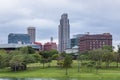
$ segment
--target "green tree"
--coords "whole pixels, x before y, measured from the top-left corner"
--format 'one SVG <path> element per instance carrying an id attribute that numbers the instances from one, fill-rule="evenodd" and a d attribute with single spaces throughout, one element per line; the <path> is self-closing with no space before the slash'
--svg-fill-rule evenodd
<path id="1" fill-rule="evenodd" d="M 14 51 L 11 51 L 8 55 L 10 56 L 8 57 L 9 61 L 8 61 L 11 68 L 11 70 L 16 71 L 20 70 L 24 70 L 28 67 L 26 67 L 27 64 L 36 62 L 35 56 L 32 54 L 28 54 L 28 52 L 27 47 L 23 47 L 23 48 L 18 49 Z M 19 57 L 20 57 L 20 58 L 19 59 Z"/>
<path id="2" fill-rule="evenodd" d="M 114 60 L 114 54 L 113 50 L 114 48 L 115 47 L 106 45 L 102 47 L 102 49 L 104 52 L 103 57 L 103 61 L 107 62 L 106 63 L 106 68 L 109 68 L 110 63 Z"/>
<path id="3" fill-rule="evenodd" d="M 109 68 L 110 63 L 114 60 L 114 56 L 113 52 L 111 52 L 108 50 L 104 50 L 103 58 L 103 62 L 104 60 L 106 64 L 106 68 Z"/>
<path id="4" fill-rule="evenodd" d="M 70 55 L 66 55 L 64 61 L 64 65 L 63 65 L 65 69 L 66 67 L 66 75 L 68 75 L 68 68 L 71 67 L 72 61 L 72 57 Z"/>
<path id="5" fill-rule="evenodd" d="M 83 61 L 88 60 L 88 55 L 87 55 L 83 53 L 79 53 L 77 60 L 78 60 L 78 72 L 80 72 L 80 62 L 82 67 L 82 65 Z"/>
<path id="6" fill-rule="evenodd" d="M 41 61 L 40 61 L 43 65 L 43 69 L 45 64 L 46 63 L 51 62 L 51 53 L 50 55 L 49 51 L 43 51 L 41 52 L 40 53 L 41 57 Z"/>
<path id="7" fill-rule="evenodd" d="M 25 64 L 34 63 L 36 62 L 36 60 L 34 56 L 35 55 L 29 54 L 30 55 L 24 54 L 25 60 L 24 59 Z"/>
<path id="8" fill-rule="evenodd" d="M 120 57 L 120 46 L 118 44 L 118 50 L 115 54 L 115 58 L 117 65 L 117 69 L 119 67 Z"/>
<path id="9" fill-rule="evenodd" d="M 12 72 L 13 71 L 23 70 L 26 69 L 26 66 L 24 62 L 25 58 L 22 54 L 18 54 L 18 55 L 13 56 L 11 60 L 9 62 Z"/>
<path id="10" fill-rule="evenodd" d="M 96 62 L 96 67 L 100 67 L 101 66 L 103 53 L 104 50 L 100 49 L 95 50 L 91 51 L 90 52 L 89 56 L 90 58 L 90 59 Z"/>
<path id="11" fill-rule="evenodd" d="M 119 65 L 120 59 L 120 54 L 118 52 L 114 52 L 114 61 L 116 62 L 116 66 L 118 69 Z"/>
<path id="12" fill-rule="evenodd" d="M 28 46 L 26 47 L 21 47 L 20 49 L 21 53 L 28 54 L 34 54 L 35 52 L 35 51 L 32 47 Z"/>
<path id="13" fill-rule="evenodd" d="M 10 64 L 7 62 L 9 61 L 8 57 L 9 57 L 6 51 L 4 50 L 0 50 L 0 68 L 6 67 Z"/>
<path id="14" fill-rule="evenodd" d="M 52 49 L 54 50 L 50 50 L 49 52 L 51 55 L 52 56 L 59 53 L 57 52 L 59 51 Z"/>
<path id="15" fill-rule="evenodd" d="M 107 50 L 111 52 L 113 52 L 114 47 L 112 46 L 106 45 L 102 47 L 103 50 Z"/>
<path id="16" fill-rule="evenodd" d="M 41 57 L 42 56 L 37 53 L 33 54 L 32 54 L 35 59 L 35 62 L 40 62 L 41 58 Z"/>
<path id="17" fill-rule="evenodd" d="M 59 56 L 59 54 L 54 54 L 53 56 L 52 54 L 52 59 L 55 60 L 57 60 Z"/>

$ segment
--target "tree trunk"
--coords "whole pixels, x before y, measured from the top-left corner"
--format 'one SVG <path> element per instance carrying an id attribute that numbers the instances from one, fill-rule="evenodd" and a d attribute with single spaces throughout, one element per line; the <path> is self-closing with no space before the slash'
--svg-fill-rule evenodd
<path id="1" fill-rule="evenodd" d="M 116 60 L 117 64 L 117 69 L 119 66 L 119 58 L 117 56 L 117 62 Z"/>
<path id="2" fill-rule="evenodd" d="M 48 67 L 50 67 L 50 61 L 48 64 Z"/>
<path id="3" fill-rule="evenodd" d="M 66 66 L 66 75 L 68 75 L 68 68 Z"/>
<path id="4" fill-rule="evenodd" d="M 78 59 L 78 72 L 80 72 L 80 63 Z"/>
<path id="5" fill-rule="evenodd" d="M 43 62 L 43 70 L 44 68 L 44 60 Z"/>
<path id="6" fill-rule="evenodd" d="M 16 64 L 15 66 L 15 73 L 16 71 Z"/>

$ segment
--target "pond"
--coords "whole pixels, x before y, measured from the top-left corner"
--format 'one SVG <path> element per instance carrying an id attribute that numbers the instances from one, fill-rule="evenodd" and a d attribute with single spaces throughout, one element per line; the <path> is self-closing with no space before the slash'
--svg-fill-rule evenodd
<path id="1" fill-rule="evenodd" d="M 78 80 L 80 79 L 75 79 L 63 78 L 57 78 L 59 79 L 55 78 L 0 78 L 0 80 Z"/>

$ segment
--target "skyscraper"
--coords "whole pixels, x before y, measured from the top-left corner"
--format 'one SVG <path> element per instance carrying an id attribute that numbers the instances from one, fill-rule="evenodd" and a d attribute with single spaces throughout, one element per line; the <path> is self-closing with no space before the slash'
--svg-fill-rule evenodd
<path id="1" fill-rule="evenodd" d="M 62 14 L 61 16 L 59 28 L 58 32 L 59 31 L 58 35 L 59 33 L 59 52 L 64 52 L 68 47 L 69 49 L 70 43 L 69 45 L 70 40 L 69 42 L 70 38 L 70 28 L 68 16 L 66 13 Z"/>
<path id="2" fill-rule="evenodd" d="M 35 27 L 28 27 L 27 29 L 28 33 L 30 36 L 30 42 L 33 43 L 35 42 L 35 35 L 36 37 L 35 31 Z"/>

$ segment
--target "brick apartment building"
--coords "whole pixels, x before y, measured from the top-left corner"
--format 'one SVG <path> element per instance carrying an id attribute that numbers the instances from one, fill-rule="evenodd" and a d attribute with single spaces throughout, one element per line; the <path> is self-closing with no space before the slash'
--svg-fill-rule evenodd
<path id="1" fill-rule="evenodd" d="M 43 47 L 44 51 L 49 51 L 55 49 L 53 50 L 57 50 L 57 44 L 53 42 L 49 42 L 45 43 Z"/>
<path id="2" fill-rule="evenodd" d="M 81 37 L 79 41 L 79 51 L 82 52 L 86 51 L 93 50 L 100 48 L 105 45 L 113 46 L 112 45 L 112 35 L 109 33 L 105 33 L 101 34 L 92 34 L 94 35 L 87 34 Z"/>

